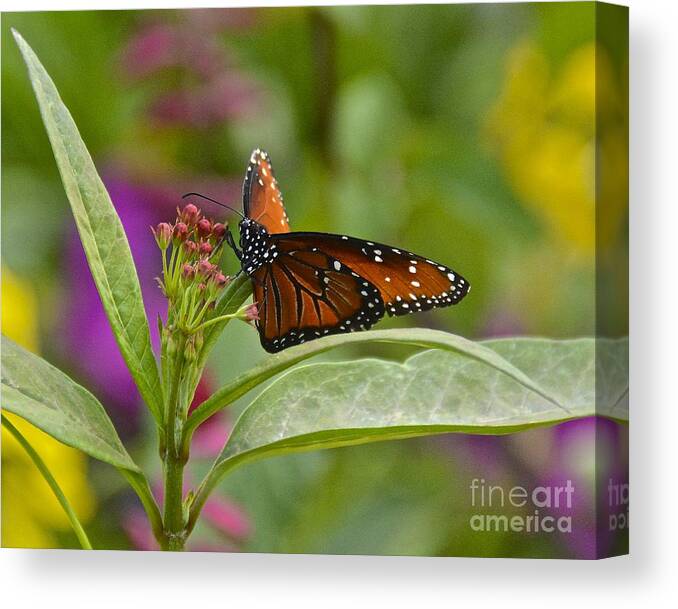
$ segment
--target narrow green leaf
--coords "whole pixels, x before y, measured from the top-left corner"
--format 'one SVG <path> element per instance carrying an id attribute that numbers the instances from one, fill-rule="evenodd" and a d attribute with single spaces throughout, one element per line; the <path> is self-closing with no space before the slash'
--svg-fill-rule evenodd
<path id="1" fill-rule="evenodd" d="M 134 472 L 140 471 L 123 446 L 112 423 L 100 402 L 89 392 L 46 361 L 22 348 L 3 335 L 1 364 L 2 408 L 23 418 L 61 442 L 117 467 Z"/>
<path id="2" fill-rule="evenodd" d="M 91 550 L 92 546 L 87 535 L 74 510 L 61 488 L 44 461 L 33 447 L 7 417 L 1 415 L 2 424 L 24 449 L 35 465 L 44 479 L 50 487 L 57 500 L 62 507 L 80 544 L 83 549 Z"/>
<path id="3" fill-rule="evenodd" d="M 257 366 L 238 377 L 218 391 L 196 409 L 188 421 L 186 432 L 188 437 L 197 426 L 212 415 L 266 380 L 302 361 L 323 352 L 348 344 L 376 342 L 398 343 L 429 348 L 437 348 L 462 353 L 468 358 L 480 361 L 523 384 L 532 391 L 557 404 L 557 398 L 550 395 L 520 370 L 505 360 L 492 350 L 482 345 L 452 334 L 434 330 L 416 329 L 379 330 L 325 337 L 302 345 L 295 346 L 273 355 Z"/>
<path id="4" fill-rule="evenodd" d="M 64 105 L 53 82 L 33 51 L 19 33 L 12 31 L 28 68 L 29 75 L 88 261 L 95 282 L 118 345 L 143 398 L 159 423 L 162 419 L 162 397 L 157 365 L 151 346 L 149 330 L 138 279 L 128 243 L 120 220 L 68 109 Z"/>

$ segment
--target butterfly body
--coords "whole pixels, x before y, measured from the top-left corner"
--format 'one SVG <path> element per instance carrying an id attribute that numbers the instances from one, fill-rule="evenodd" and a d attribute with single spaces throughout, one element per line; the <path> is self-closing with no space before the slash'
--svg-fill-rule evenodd
<path id="1" fill-rule="evenodd" d="M 258 328 L 262 345 L 269 353 L 324 336 L 369 329 L 385 315 L 402 315 L 457 304 L 468 292 L 470 287 L 467 281 L 452 269 L 431 260 L 399 248 L 342 235 L 307 232 L 290 232 L 288 219 L 268 155 L 256 149 L 251 156 L 243 188 L 243 201 L 245 216 L 240 223 L 240 251 L 231 243 L 240 260 L 242 271 L 252 278 L 254 297 L 259 313 Z"/>
<path id="2" fill-rule="evenodd" d="M 277 249 L 265 227 L 255 221 L 245 218 L 239 224 L 241 253 L 239 254 L 242 270 L 250 276 L 253 276 L 262 266 L 271 262 L 279 255 Z"/>

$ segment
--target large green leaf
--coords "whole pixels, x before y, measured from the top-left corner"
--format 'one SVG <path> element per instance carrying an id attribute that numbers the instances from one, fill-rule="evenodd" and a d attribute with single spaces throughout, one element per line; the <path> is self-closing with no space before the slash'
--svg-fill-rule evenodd
<path id="1" fill-rule="evenodd" d="M 557 399 L 549 394 L 520 370 L 491 350 L 482 345 L 452 334 L 434 330 L 413 328 L 415 329 L 378 330 L 325 337 L 305 344 L 292 347 L 270 357 L 259 365 L 244 373 L 216 392 L 196 409 L 188 421 L 187 434 L 191 433 L 204 420 L 268 379 L 302 361 L 326 351 L 350 344 L 376 342 L 397 343 L 422 347 L 442 349 L 460 353 L 472 360 L 477 360 L 523 384 L 531 390 L 557 405 Z"/>
<path id="2" fill-rule="evenodd" d="M 622 421 L 628 421 L 628 339 L 587 338 L 572 340 L 551 340 L 535 338 L 513 338 L 483 342 L 526 373 L 533 380 L 549 390 L 560 402 L 572 408 L 573 412 L 588 415 L 598 415 Z"/>
<path id="3" fill-rule="evenodd" d="M 627 388 L 623 382 L 608 392 L 604 403 L 596 403 L 595 352 L 593 340 L 557 341 L 520 339 L 484 343 L 521 368 L 539 386 L 543 386 L 569 408 L 569 414 L 523 384 L 484 362 L 472 359 L 463 354 L 430 350 L 417 354 L 403 363 L 372 359 L 338 363 L 321 363 L 300 367 L 290 372 L 259 395 L 240 417 L 221 457 L 223 462 L 264 450 L 268 452 L 292 449 L 307 449 L 324 445 L 340 445 L 386 438 L 426 434 L 441 431 L 459 431 L 488 434 L 505 433 L 579 417 L 609 413 Z"/>
<path id="4" fill-rule="evenodd" d="M 428 350 L 411 357 L 404 363 L 370 359 L 340 363 L 321 363 L 299 367 L 287 373 L 259 395 L 241 415 L 221 455 L 200 489 L 194 510 L 195 514 L 211 489 L 225 473 L 237 465 L 253 459 L 279 454 L 448 432 L 502 434 L 596 414 L 622 419 L 627 417 L 620 403 L 629 388 L 624 366 L 628 347 L 626 341 L 604 341 L 606 365 L 597 357 L 594 339 L 555 341 L 540 339 L 511 339 L 487 342 L 476 346 L 501 356 L 506 365 L 500 367 L 461 351 Z M 504 371 L 509 367 L 522 370 L 530 384 Z M 600 382 L 607 388 L 604 392 L 595 390 Z M 545 395 L 556 396 L 557 403 L 546 399 Z"/>
<path id="5" fill-rule="evenodd" d="M 2 408 L 23 418 L 63 443 L 79 449 L 95 458 L 109 463 L 117 467 L 134 472 L 140 471 L 123 446 L 112 423 L 100 402 L 89 392 L 46 361 L 22 348 L 3 335 L 2 340 L 1 374 L 2 390 Z"/>
<path id="6" fill-rule="evenodd" d="M 25 61 L 42 116 L 96 286 L 119 347 L 143 398 L 158 422 L 162 419 L 162 396 L 157 366 L 150 342 L 150 336 L 139 283 L 129 246 L 122 225 L 85 145 L 69 112 L 61 100 L 54 84 L 35 54 L 22 37 L 14 30 L 14 35 Z"/>

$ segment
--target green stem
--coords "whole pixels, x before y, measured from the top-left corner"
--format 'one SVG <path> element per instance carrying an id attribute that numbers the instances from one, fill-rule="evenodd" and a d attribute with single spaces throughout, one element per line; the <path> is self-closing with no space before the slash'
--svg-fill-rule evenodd
<path id="1" fill-rule="evenodd" d="M 181 433 L 183 424 L 181 417 L 182 409 L 179 404 L 183 379 L 184 363 L 185 337 L 180 331 L 168 339 L 176 341 L 173 357 L 173 373 L 170 383 L 170 388 L 167 406 L 167 417 L 165 427 L 165 434 L 166 442 L 163 456 L 164 482 L 164 538 L 163 549 L 178 551 L 183 549 L 185 538 L 185 525 L 183 513 L 183 471 L 185 463 L 180 446 Z"/>
<path id="2" fill-rule="evenodd" d="M 165 282 L 166 281 L 167 281 L 168 274 L 167 259 L 167 249 L 163 249 L 165 250 L 161 250 L 162 266 L 162 276 Z"/>
<path id="3" fill-rule="evenodd" d="M 45 463 L 36 451 L 16 427 L 4 416 L 4 415 L 0 415 L 2 423 L 9 432 L 21 445 L 32 460 L 50 487 L 66 514 L 82 548 L 84 549 L 91 550 L 92 546 L 74 510 Z"/>
<path id="4" fill-rule="evenodd" d="M 197 332 L 215 324 L 220 323 L 224 321 L 234 319 L 240 317 L 239 313 L 232 314 L 222 315 L 209 320 L 201 324 L 196 327 L 190 329 L 190 332 L 193 333 Z"/>
<path id="5" fill-rule="evenodd" d="M 197 327 L 196 332 L 200 327 L 200 322 L 204 317 L 205 313 L 209 310 L 210 304 L 211 304 L 215 301 L 208 301 L 204 303 L 202 307 L 194 318 L 195 319 L 195 323 L 198 324 Z"/>
<path id="6" fill-rule="evenodd" d="M 185 526 L 183 511 L 183 474 L 184 464 L 178 456 L 172 451 L 168 451 L 164 465 L 165 502 L 164 507 L 164 534 L 166 546 L 164 549 L 175 551 L 183 550 L 186 535 L 184 530 Z"/>

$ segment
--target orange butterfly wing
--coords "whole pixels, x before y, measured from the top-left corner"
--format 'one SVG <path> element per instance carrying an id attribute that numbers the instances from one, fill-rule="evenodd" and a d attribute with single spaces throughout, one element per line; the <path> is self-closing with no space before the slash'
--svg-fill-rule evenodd
<path id="1" fill-rule="evenodd" d="M 384 316 L 384 303 L 377 288 L 338 260 L 314 248 L 289 248 L 287 243 L 282 242 L 277 245 L 280 254 L 274 261 L 259 268 L 253 275 L 254 299 L 258 304 L 259 314 L 258 328 L 262 345 L 268 351 L 273 352 L 323 336 L 368 329 Z"/>
<path id="2" fill-rule="evenodd" d="M 290 232 L 289 219 L 285 209 L 282 195 L 278 187 L 273 171 L 270 158 L 266 152 L 256 148 L 251 155 L 243 187 L 243 200 L 244 212 L 246 216 L 264 226 L 270 234 Z"/>
<path id="3" fill-rule="evenodd" d="M 289 233 L 276 237 L 276 246 L 284 243 L 286 248 L 297 249 L 317 248 L 325 254 L 339 261 L 378 289 L 389 315 L 400 315 L 454 305 L 464 298 L 471 288 L 466 279 L 450 268 L 432 260 L 399 248 L 345 236 L 321 233 Z"/>

